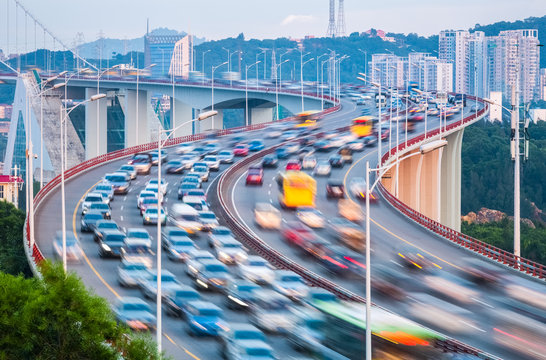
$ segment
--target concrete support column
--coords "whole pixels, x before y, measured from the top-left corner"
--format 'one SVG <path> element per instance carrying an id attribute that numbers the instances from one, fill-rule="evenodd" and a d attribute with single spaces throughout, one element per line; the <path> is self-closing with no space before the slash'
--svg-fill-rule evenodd
<path id="1" fill-rule="evenodd" d="M 87 103 L 85 106 L 85 147 L 86 159 L 89 159 L 107 153 L 107 97 L 99 100 Z M 85 92 L 85 96 L 87 99 L 97 94 L 96 88 L 86 88 Z M 97 125 L 97 113 L 98 115 L 98 128 Z"/>
<path id="2" fill-rule="evenodd" d="M 257 107 L 250 109 L 250 124 L 257 124 L 271 122 L 273 119 L 273 108 L 260 108 Z"/>
<path id="3" fill-rule="evenodd" d="M 441 201 L 440 222 L 444 225 L 459 231 L 460 230 L 461 192 L 461 157 L 462 141 L 464 130 L 463 129 L 447 136 L 448 144 L 444 149 L 443 154 L 441 176 Z"/>
<path id="4" fill-rule="evenodd" d="M 130 147 L 150 142 L 150 135 L 148 123 L 148 119 L 149 115 L 148 112 L 150 108 L 149 103 L 150 100 L 148 96 L 148 92 L 146 91 L 139 90 L 138 95 L 138 111 L 137 108 L 137 92 L 134 90 L 127 90 L 125 98 L 124 110 L 125 114 L 125 147 Z"/>
<path id="5" fill-rule="evenodd" d="M 219 130 L 223 129 L 223 110 L 219 109 L 215 109 L 219 113 L 213 117 L 204 120 L 199 122 L 199 132 L 203 132 L 214 128 L 215 130 Z"/>
<path id="6" fill-rule="evenodd" d="M 440 200 L 438 197 L 438 191 L 441 189 L 440 176 L 441 169 L 439 169 L 441 158 L 441 149 L 438 149 L 422 156 L 420 190 L 420 197 L 419 201 L 420 207 L 420 212 L 430 218 L 439 221 L 439 204 Z"/>
<path id="7" fill-rule="evenodd" d="M 175 99 L 171 98 L 170 107 L 171 105 L 171 110 L 175 109 L 170 113 L 174 115 L 171 119 L 171 124 L 172 128 L 175 128 L 181 124 L 189 121 L 193 119 L 193 110 L 191 106 L 185 103 Z M 179 129 L 175 131 L 174 137 L 179 137 L 193 134 L 193 123 L 188 123 Z"/>
<path id="8" fill-rule="evenodd" d="M 413 156 L 401 162 L 398 168 L 399 174 L 398 178 L 399 184 L 399 193 L 398 198 L 410 207 L 415 208 L 417 204 L 417 194 L 415 191 L 416 186 L 415 184 L 418 179 L 413 175 L 419 171 L 419 164 L 421 156 L 417 155 L 418 156 Z M 392 181 L 391 179 L 393 194 L 394 193 L 396 174 L 396 166 L 394 166 L 393 169 Z M 400 155 L 400 157 L 409 155 L 411 153 L 405 153 Z"/>

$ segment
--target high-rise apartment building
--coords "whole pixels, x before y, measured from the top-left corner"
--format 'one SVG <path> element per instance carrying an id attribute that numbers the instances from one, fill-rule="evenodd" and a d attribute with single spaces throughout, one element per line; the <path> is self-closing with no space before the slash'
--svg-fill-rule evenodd
<path id="1" fill-rule="evenodd" d="M 192 58 L 192 39 L 191 35 L 186 35 L 175 44 L 172 56 L 170 63 L 169 71 L 169 75 L 173 75 L 179 77 L 188 78 L 191 70 Z"/>
<path id="2" fill-rule="evenodd" d="M 155 66 L 151 68 L 151 73 L 152 77 L 164 77 L 168 75 L 171 67 L 171 60 L 176 43 L 182 39 L 185 35 L 155 35 L 147 34 L 145 37 L 145 46 L 144 50 L 145 62 L 145 67 L 155 63 Z"/>
<path id="3" fill-rule="evenodd" d="M 543 69 L 540 69 L 539 77 L 540 77 L 539 81 L 540 91 L 540 100 L 542 100 L 546 101 L 546 68 L 541 68 Z"/>

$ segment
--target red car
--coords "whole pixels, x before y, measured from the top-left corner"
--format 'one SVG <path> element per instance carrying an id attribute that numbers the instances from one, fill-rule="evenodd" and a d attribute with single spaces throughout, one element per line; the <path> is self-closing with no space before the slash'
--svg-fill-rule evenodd
<path id="1" fill-rule="evenodd" d="M 301 162 L 297 159 L 291 159 L 287 162 L 286 169 L 287 170 L 301 171 Z"/>
<path id="2" fill-rule="evenodd" d="M 259 167 L 250 167 L 247 172 L 246 181 L 246 185 L 251 185 L 249 184 L 258 185 L 262 185 L 263 183 L 263 169 Z"/>
<path id="3" fill-rule="evenodd" d="M 239 144 L 237 145 L 236 145 L 233 151 L 234 156 L 247 156 L 249 152 L 249 150 L 248 145 L 244 144 Z"/>
<path id="4" fill-rule="evenodd" d="M 304 247 L 306 243 L 315 240 L 315 236 L 313 230 L 308 227 L 301 222 L 293 221 L 288 221 L 282 230 L 282 238 L 286 241 L 291 245 L 296 245 L 300 247 Z"/>

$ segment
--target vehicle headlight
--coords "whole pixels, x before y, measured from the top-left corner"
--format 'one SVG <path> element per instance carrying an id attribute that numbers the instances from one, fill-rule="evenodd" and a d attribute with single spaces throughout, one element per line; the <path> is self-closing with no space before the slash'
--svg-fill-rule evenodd
<path id="1" fill-rule="evenodd" d="M 101 243 L 101 247 L 106 251 L 111 251 L 111 249 L 108 245 L 103 243 L 102 245 Z"/>
<path id="2" fill-rule="evenodd" d="M 221 251 L 218 253 L 218 257 L 224 259 L 230 259 L 231 257 L 226 253 L 222 251 Z"/>
<path id="3" fill-rule="evenodd" d="M 194 320 L 192 320 L 192 324 L 197 327 L 204 331 L 208 330 L 207 329 L 207 328 L 202 325 L 201 324 Z"/>
<path id="4" fill-rule="evenodd" d="M 105 215 L 106 217 L 110 217 L 111 216 L 109 212 L 106 212 Z"/>
<path id="5" fill-rule="evenodd" d="M 147 220 L 145 221 L 150 221 L 150 217 L 148 216 L 147 215 L 145 219 Z"/>

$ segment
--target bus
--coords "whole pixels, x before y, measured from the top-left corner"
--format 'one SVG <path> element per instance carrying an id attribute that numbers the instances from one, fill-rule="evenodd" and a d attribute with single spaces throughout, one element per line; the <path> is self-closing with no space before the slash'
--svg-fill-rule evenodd
<path id="1" fill-rule="evenodd" d="M 317 122 L 320 118 L 320 111 L 316 110 L 308 110 L 310 111 L 306 111 L 296 114 L 296 123 L 295 127 L 297 128 L 304 127 L 315 127 L 317 126 Z"/>
<path id="2" fill-rule="evenodd" d="M 444 335 L 424 327 L 412 321 L 377 307 L 373 306 L 371 310 L 372 324 L 372 337 L 374 357 L 383 358 L 380 354 L 391 354 L 391 358 L 416 359 L 451 359 L 453 354 L 444 353 L 442 349 L 438 348 L 438 345 L 449 340 Z M 325 322 L 322 328 L 322 340 L 321 344 L 338 353 L 350 359 L 362 359 L 365 352 L 365 332 L 366 328 L 365 311 L 365 304 L 346 301 L 328 301 L 316 300 L 312 302 L 312 306 L 319 310 L 325 316 Z"/>
<path id="3" fill-rule="evenodd" d="M 282 208 L 310 207 L 315 207 L 316 181 L 309 175 L 300 171 L 287 171 L 287 172 L 280 174 L 278 180 L 280 193 L 279 194 L 279 202 Z"/>
<path id="4" fill-rule="evenodd" d="M 373 124 L 376 119 L 372 116 L 361 116 L 352 120 L 351 127 L 351 133 L 360 138 L 372 135 L 373 131 Z"/>

